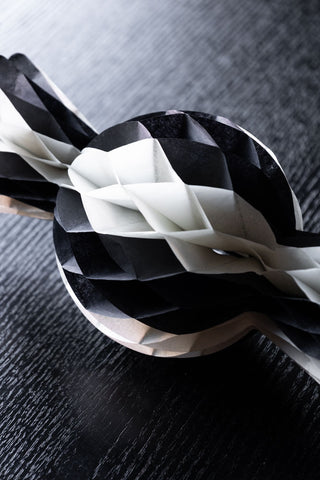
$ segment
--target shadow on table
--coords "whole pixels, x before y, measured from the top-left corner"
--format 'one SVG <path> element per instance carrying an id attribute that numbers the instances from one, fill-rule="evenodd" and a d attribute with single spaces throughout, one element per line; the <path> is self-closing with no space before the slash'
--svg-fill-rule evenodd
<path id="1" fill-rule="evenodd" d="M 74 456 L 72 465 L 79 465 L 79 473 L 85 470 L 87 478 L 144 479 L 248 479 L 309 478 L 310 467 L 314 474 L 319 467 L 319 434 L 310 441 L 310 429 L 320 432 L 318 400 L 318 386 L 273 345 L 257 333 L 249 335 L 239 343 L 221 352 L 207 357 L 191 359 L 163 359 L 146 357 L 112 344 L 113 356 L 109 355 L 94 371 L 79 370 L 66 386 L 76 424 L 73 446 Z"/>

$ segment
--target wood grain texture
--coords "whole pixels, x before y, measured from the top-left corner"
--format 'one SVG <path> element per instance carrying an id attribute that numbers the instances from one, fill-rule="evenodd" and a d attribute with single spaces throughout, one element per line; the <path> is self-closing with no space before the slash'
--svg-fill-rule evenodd
<path id="1" fill-rule="evenodd" d="M 85 320 L 66 293 L 55 265 L 50 222 L 0 214 L 0 313 L 0 480 L 230 480 L 315 480 L 319 478 L 320 458 L 320 426 L 319 387 L 272 344 L 256 333 L 226 350 L 206 358 L 183 360 L 151 358 L 129 351 L 106 338 Z M 99 130 L 138 114 L 170 108 L 205 111 L 229 117 L 253 133 L 274 150 L 284 167 L 301 202 L 307 228 L 320 231 L 319 168 L 319 9 L 317 1 L 289 0 L 278 1 L 186 0 L 153 2 L 146 0 L 54 0 L 3 0 L 1 15 L 0 45 L 3 55 L 23 51 L 50 76 Z"/>

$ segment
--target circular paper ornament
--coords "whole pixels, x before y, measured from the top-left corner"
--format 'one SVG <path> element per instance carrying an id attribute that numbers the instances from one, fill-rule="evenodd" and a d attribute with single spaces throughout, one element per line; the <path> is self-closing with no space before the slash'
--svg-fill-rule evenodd
<path id="1" fill-rule="evenodd" d="M 310 247 L 315 238 L 299 231 L 302 227 L 301 213 L 296 199 L 277 160 L 267 148 L 242 129 L 226 119 L 196 112 L 167 111 L 143 116 L 108 129 L 94 139 L 69 168 L 69 176 L 75 190 L 60 188 L 57 199 L 54 228 L 55 244 L 60 271 L 70 293 L 87 318 L 110 337 L 136 350 L 159 356 L 192 356 L 212 352 L 233 342 L 253 328 L 265 329 L 266 318 L 275 320 L 287 336 L 294 338 L 298 345 L 302 334 L 304 347 L 312 351 L 315 339 L 300 324 L 308 310 L 309 326 L 319 316 L 319 306 L 303 296 L 311 283 L 305 289 L 300 280 L 306 269 L 317 265 L 312 251 L 298 249 L 301 242 Z M 309 335 L 307 347 L 305 339 Z"/>

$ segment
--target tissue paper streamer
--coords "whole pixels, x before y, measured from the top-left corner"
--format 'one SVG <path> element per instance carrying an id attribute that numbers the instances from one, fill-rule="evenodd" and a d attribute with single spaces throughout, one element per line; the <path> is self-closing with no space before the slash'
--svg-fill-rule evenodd
<path id="1" fill-rule="evenodd" d="M 38 210 L 30 209 L 30 205 L 47 212 L 53 212 L 58 185 L 69 184 L 67 173 L 67 167 L 72 161 L 96 134 L 71 103 L 53 83 L 22 54 L 14 54 L 9 60 L 0 56 L 0 194 L 11 197 L 15 202 L 1 197 L 0 206 L 16 209 L 29 215 L 32 211 L 39 214 Z"/>
<path id="2" fill-rule="evenodd" d="M 22 55 L 14 55 L 9 61 L 1 59 L 0 125 L 1 147 L 1 193 L 30 205 L 48 211 L 56 204 L 54 215 L 54 240 L 59 270 L 70 295 L 87 318 L 103 332 L 120 343 L 140 352 L 158 356 L 186 357 L 207 354 L 228 346 L 254 328 L 268 336 L 316 379 L 320 381 L 320 235 L 303 231 L 301 209 L 274 154 L 253 136 L 227 119 L 198 112 L 168 111 L 141 116 L 110 128 L 98 135 L 94 132 L 53 84 Z"/>

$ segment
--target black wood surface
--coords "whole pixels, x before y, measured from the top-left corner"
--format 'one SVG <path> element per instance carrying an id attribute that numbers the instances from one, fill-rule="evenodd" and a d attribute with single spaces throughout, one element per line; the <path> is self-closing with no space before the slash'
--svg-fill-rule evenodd
<path id="1" fill-rule="evenodd" d="M 130 351 L 109 340 L 91 326 L 76 308 L 63 287 L 55 263 L 50 222 L 1 215 L 0 284 L 1 319 L 0 338 L 0 480 L 74 480 L 197 480 L 232 479 L 239 480 L 318 479 L 320 466 L 320 427 L 319 386 L 267 340 L 255 333 L 227 350 L 206 358 L 185 360 L 170 360 L 147 357 Z M 146 0 L 72 0 L 68 1 L 4 0 L 1 9 L 0 48 L 5 55 L 22 50 L 51 77 L 100 131 L 115 123 L 145 112 L 173 108 L 204 111 L 229 117 L 252 132 L 276 152 L 301 202 L 307 228 L 320 231 L 319 168 L 319 10 L 317 1 L 198 0 L 153 2 Z"/>

